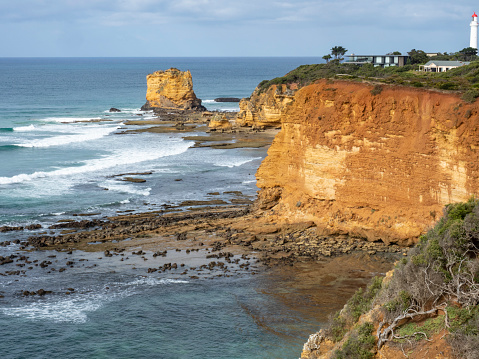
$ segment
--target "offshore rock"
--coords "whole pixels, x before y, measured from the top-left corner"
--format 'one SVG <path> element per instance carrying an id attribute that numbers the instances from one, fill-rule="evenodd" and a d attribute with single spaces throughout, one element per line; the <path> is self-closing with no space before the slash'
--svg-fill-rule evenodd
<path id="1" fill-rule="evenodd" d="M 142 110 L 151 110 L 156 108 L 171 109 L 192 110 L 205 111 L 206 109 L 201 104 L 201 100 L 197 98 L 193 90 L 193 83 L 190 71 L 184 72 L 174 68 L 171 68 L 165 71 L 157 71 L 147 76 L 147 89 L 146 98 L 147 102 L 142 106 Z"/>
<path id="2" fill-rule="evenodd" d="M 255 208 L 262 220 L 269 222 L 295 222 L 314 221 L 318 227 L 318 233 L 324 235 L 347 235 L 372 241 L 382 240 L 386 243 L 396 243 L 406 246 L 411 245 L 440 217 L 445 204 L 467 200 L 473 195 L 479 195 L 479 102 L 471 104 L 462 101 L 458 94 L 440 92 L 395 86 L 384 86 L 380 94 L 371 94 L 374 85 L 344 81 L 323 80 L 297 90 L 294 97 L 278 97 L 278 93 L 286 93 L 288 88 L 273 86 L 263 94 L 254 94 L 250 104 L 242 102 L 244 124 L 263 123 L 282 123 L 282 128 L 270 148 L 256 175 L 260 191 Z"/>
<path id="3" fill-rule="evenodd" d="M 241 100 L 240 98 L 236 98 L 226 97 L 224 98 L 215 98 L 214 101 L 217 102 L 231 102 L 235 103 L 236 102 L 240 102 Z"/>

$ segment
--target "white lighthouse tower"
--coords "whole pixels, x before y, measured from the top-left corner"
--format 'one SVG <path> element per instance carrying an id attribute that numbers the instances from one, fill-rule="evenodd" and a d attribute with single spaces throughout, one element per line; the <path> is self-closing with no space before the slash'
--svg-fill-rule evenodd
<path id="1" fill-rule="evenodd" d="M 473 48 L 477 49 L 478 47 L 478 25 L 479 27 L 478 20 L 478 16 L 474 11 L 474 14 L 472 16 L 472 20 L 470 24 L 471 29 L 470 38 L 470 47 Z"/>

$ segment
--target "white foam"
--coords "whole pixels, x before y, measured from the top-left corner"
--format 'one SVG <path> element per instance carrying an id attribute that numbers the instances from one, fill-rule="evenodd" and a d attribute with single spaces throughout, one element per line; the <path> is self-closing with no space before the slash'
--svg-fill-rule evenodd
<path id="1" fill-rule="evenodd" d="M 39 171 L 29 174 L 20 174 L 10 177 L 0 177 L 0 185 L 20 183 L 41 179 L 64 176 L 70 176 L 94 172 L 98 172 L 113 168 L 117 166 L 124 166 L 142 162 L 155 160 L 159 158 L 179 154 L 187 151 L 187 150 L 193 142 L 187 141 L 179 141 L 177 142 L 172 142 L 162 145 L 159 142 L 156 147 L 132 148 L 126 148 L 123 150 L 118 150 L 109 155 L 96 159 L 84 161 L 82 166 L 78 166 L 66 167 L 51 171 Z"/>
<path id="2" fill-rule="evenodd" d="M 108 135 L 113 132 L 120 127 L 119 126 L 102 128 L 94 126 L 96 127 L 90 127 L 83 130 L 76 134 L 74 134 L 55 136 L 34 140 L 29 140 L 22 143 L 18 143 L 14 145 L 22 147 L 39 147 L 41 148 L 55 146 L 60 146 L 75 143 L 83 142 L 87 141 L 96 140 Z"/>
<path id="3" fill-rule="evenodd" d="M 51 215 L 56 216 L 60 216 L 66 213 L 67 212 L 53 212 L 55 213 L 51 213 Z"/>
<path id="4" fill-rule="evenodd" d="M 47 122 L 67 123 L 82 122 L 88 122 L 105 120 L 100 118 L 82 117 L 48 117 L 46 118 L 40 119 L 40 121 Z"/>
<path id="5" fill-rule="evenodd" d="M 24 126 L 14 127 L 13 130 L 17 132 L 28 132 L 35 131 L 36 129 L 36 127 L 32 124 L 28 126 Z"/>
<path id="6" fill-rule="evenodd" d="M 215 102 L 217 101 L 208 99 L 206 100 L 202 100 L 202 103 L 217 103 Z"/>
<path id="7" fill-rule="evenodd" d="M 104 187 L 111 191 L 130 194 L 145 196 L 149 196 L 151 191 L 151 188 L 138 188 L 133 185 L 126 182 L 122 183 L 117 181 L 116 183 L 109 182 L 108 184 L 104 185 Z M 129 203 L 129 201 L 127 202 L 122 201 L 121 203 Z"/>
<path id="8" fill-rule="evenodd" d="M 243 159 L 235 159 L 231 158 L 227 160 L 229 161 L 224 161 L 220 160 L 213 162 L 214 165 L 220 167 L 227 167 L 229 168 L 238 167 L 255 160 L 261 159 L 261 157 L 255 157 L 257 158 Z"/>
<path id="9" fill-rule="evenodd" d="M 96 293 L 78 293 L 72 294 L 67 297 L 63 296 L 59 299 L 54 297 L 47 297 L 39 299 L 35 298 L 34 301 L 25 305 L 14 307 L 5 307 L 0 309 L 5 315 L 24 318 L 32 320 L 49 320 L 53 322 L 62 322 L 85 323 L 88 319 L 88 314 L 97 311 L 105 305 L 111 302 L 134 295 L 136 292 L 133 288 L 140 287 L 189 283 L 188 281 L 171 279 L 159 279 L 147 277 L 137 279 L 128 283 L 112 283 L 107 285 L 111 288 L 108 292 Z M 119 289 L 116 292 L 115 287 Z"/>
<path id="10" fill-rule="evenodd" d="M 113 300 L 114 299 L 107 296 L 97 294 L 99 295 L 88 295 L 85 299 L 78 295 L 76 298 L 62 299 L 54 301 L 39 301 L 22 306 L 7 308 L 1 308 L 2 312 L 6 315 L 35 320 L 35 319 L 48 320 L 55 322 L 66 322 L 83 323 L 87 321 L 87 315 L 89 312 L 93 312 L 101 308 L 105 302 Z"/>
<path id="11" fill-rule="evenodd" d="M 132 286 L 138 286 L 142 285 L 153 286 L 163 285 L 176 284 L 188 284 L 189 282 L 190 281 L 175 279 L 170 279 L 164 278 L 160 279 L 151 277 L 142 277 L 144 278 L 139 278 L 127 284 L 127 285 Z"/>

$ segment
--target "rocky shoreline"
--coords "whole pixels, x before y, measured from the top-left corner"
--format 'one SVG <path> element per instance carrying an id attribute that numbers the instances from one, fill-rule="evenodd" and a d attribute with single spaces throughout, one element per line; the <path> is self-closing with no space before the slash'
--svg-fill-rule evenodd
<path id="1" fill-rule="evenodd" d="M 96 219 L 64 220 L 51 226 L 48 230 L 62 230 L 56 235 L 42 234 L 31 236 L 25 241 L 8 241 L 0 242 L 0 246 L 6 247 L 15 243 L 21 246 L 13 256 L 0 258 L 0 266 L 14 262 L 22 263 L 20 272 L 13 271 L 0 273 L 2 275 L 28 274 L 28 258 L 25 253 L 41 250 L 52 250 L 71 253 L 76 250 L 88 252 L 103 252 L 106 257 L 132 251 L 131 255 L 140 255 L 149 251 L 155 256 L 165 256 L 168 251 L 208 251 L 207 258 L 222 259 L 229 263 L 235 255 L 253 255 L 262 266 L 271 267 L 293 266 L 297 263 L 319 262 L 340 256 L 361 254 L 367 257 L 381 256 L 390 260 L 396 259 L 407 253 L 406 249 L 393 245 L 348 239 L 344 236 L 319 236 L 314 223 L 308 222 L 286 225 L 258 223 L 255 214 L 248 205 L 196 208 L 178 212 L 158 211 L 112 217 L 105 220 Z M 218 265 L 223 269 L 225 264 L 219 264 L 212 261 L 207 265 L 213 268 Z M 149 274 L 160 269 L 149 268 Z M 172 269 L 168 265 L 161 270 Z M 249 264 L 243 267 L 248 270 Z M 63 270 L 69 269 L 67 264 Z"/>

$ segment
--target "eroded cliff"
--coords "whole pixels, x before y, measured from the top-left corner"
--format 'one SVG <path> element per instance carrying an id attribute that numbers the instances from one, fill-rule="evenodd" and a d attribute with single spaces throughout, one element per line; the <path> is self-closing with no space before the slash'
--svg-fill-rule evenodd
<path id="1" fill-rule="evenodd" d="M 324 234 L 345 234 L 375 240 L 410 245 L 440 217 L 443 206 L 448 203 L 467 200 L 471 195 L 478 194 L 479 158 L 479 105 L 465 103 L 458 95 L 396 86 L 376 86 L 346 81 L 322 80 L 292 93 L 291 88 L 272 86 L 267 92 L 252 97 L 251 101 L 242 100 L 239 122 L 249 125 L 262 125 L 281 122 L 282 129 L 275 139 L 257 173 L 258 186 L 261 190 L 258 197 L 257 208 L 262 214 L 262 220 L 276 222 L 314 221 Z"/>
<path id="2" fill-rule="evenodd" d="M 268 88 L 265 92 L 260 92 L 257 88 L 253 93 L 251 98 L 241 100 L 239 104 L 240 110 L 236 119 L 236 123 L 241 126 L 247 126 L 259 128 L 266 127 L 280 127 L 282 122 L 282 116 L 285 109 L 293 100 L 294 94 L 298 87 L 294 85 L 274 85 Z"/>
<path id="3" fill-rule="evenodd" d="M 197 98 L 193 90 L 193 83 L 190 71 L 184 72 L 174 68 L 163 71 L 157 71 L 147 76 L 147 84 L 146 103 L 141 110 L 148 110 L 158 108 L 192 110 L 206 110 L 201 104 L 201 100 Z"/>

